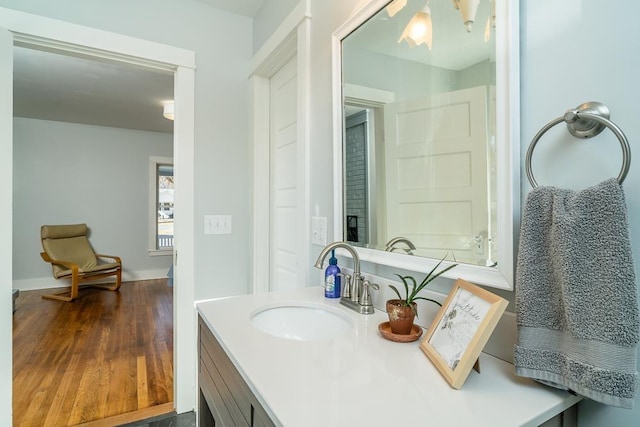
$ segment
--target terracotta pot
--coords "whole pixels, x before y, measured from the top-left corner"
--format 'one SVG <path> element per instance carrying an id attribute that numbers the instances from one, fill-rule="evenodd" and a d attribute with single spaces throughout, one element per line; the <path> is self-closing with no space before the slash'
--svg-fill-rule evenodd
<path id="1" fill-rule="evenodd" d="M 411 333 L 415 315 L 414 312 L 410 306 L 405 306 L 401 300 L 397 299 L 393 299 L 386 302 L 386 308 L 392 333 L 398 335 L 407 335 Z M 416 304 L 412 303 L 412 304 L 415 309 Z"/>

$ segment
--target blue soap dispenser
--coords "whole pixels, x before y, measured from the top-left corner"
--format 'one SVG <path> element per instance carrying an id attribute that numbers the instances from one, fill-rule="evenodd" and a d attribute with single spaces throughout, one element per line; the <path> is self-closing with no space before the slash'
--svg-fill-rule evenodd
<path id="1" fill-rule="evenodd" d="M 335 252 L 333 249 L 329 260 L 329 264 L 325 271 L 325 298 L 340 298 L 341 282 L 341 278 L 338 274 L 340 273 L 340 269 L 337 265 L 337 260 L 335 257 Z"/>

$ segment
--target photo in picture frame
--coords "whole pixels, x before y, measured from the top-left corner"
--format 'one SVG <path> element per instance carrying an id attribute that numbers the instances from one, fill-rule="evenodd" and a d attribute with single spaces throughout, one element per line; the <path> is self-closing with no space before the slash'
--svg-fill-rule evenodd
<path id="1" fill-rule="evenodd" d="M 464 383 L 495 327 L 509 303 L 504 299 L 480 287 L 459 278 L 454 284 L 452 289 L 432 323 L 421 343 L 420 347 L 454 389 L 460 389 Z"/>

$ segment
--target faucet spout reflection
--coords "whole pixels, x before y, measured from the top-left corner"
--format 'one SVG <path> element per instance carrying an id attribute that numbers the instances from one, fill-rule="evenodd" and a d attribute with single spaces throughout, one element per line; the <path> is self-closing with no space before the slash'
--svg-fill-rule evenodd
<path id="1" fill-rule="evenodd" d="M 395 245 L 399 243 L 404 243 L 409 249 L 402 248 L 408 255 L 413 255 L 412 251 L 416 250 L 415 245 L 408 239 L 404 237 L 396 237 L 388 241 L 384 250 L 392 253 L 395 248 L 396 250 Z"/>

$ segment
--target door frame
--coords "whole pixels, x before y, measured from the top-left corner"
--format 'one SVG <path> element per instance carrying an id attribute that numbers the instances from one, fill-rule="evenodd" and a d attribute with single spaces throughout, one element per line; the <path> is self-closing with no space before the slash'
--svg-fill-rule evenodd
<path id="1" fill-rule="evenodd" d="M 253 293 L 269 291 L 270 263 L 270 245 L 269 142 L 269 90 L 271 77 L 292 58 L 297 55 L 297 95 L 298 117 L 297 126 L 298 154 L 297 158 L 298 200 L 299 221 L 294 225 L 298 231 L 299 245 L 297 272 L 302 287 L 308 285 L 309 231 L 309 145 L 310 39 L 310 0 L 302 0 L 292 11 L 258 52 L 253 57 L 250 76 L 252 94 L 253 132 L 253 214 L 252 289 Z"/>
<path id="2" fill-rule="evenodd" d="M 149 41 L 0 7 L 0 26 L 13 34 L 13 44 L 69 54 L 106 59 L 174 73 L 174 97 L 175 101 L 174 144 L 176 203 L 176 214 L 174 252 L 174 350 L 174 406 L 178 414 L 195 409 L 196 395 L 196 325 L 193 307 L 194 297 L 194 275 L 195 271 L 194 254 L 195 223 L 194 218 L 194 148 L 195 52 Z M 12 356 L 10 351 L 0 358 L 0 363 L 7 371 L 2 377 L 9 379 L 8 383 L 2 382 L 1 395 L 12 396 Z M 2 280 L 8 287 L 12 280 L 12 253 L 2 257 Z M 3 200 L 10 200 L 7 209 L 13 210 L 12 195 L 12 180 L 4 181 Z M 10 223 L 2 227 L 3 235 L 9 237 L 9 249 L 12 244 L 12 228 Z M 3 153 L 12 153 L 12 141 L 2 141 Z M 12 334 L 4 335 L 4 348 L 12 348 Z M 12 177 L 13 167 L 11 160 L 5 173 Z M 3 414 L 11 414 L 12 399 L 2 399 L 9 402 L 9 407 Z M 178 269 L 177 254 L 181 255 Z M 9 317 L 3 316 L 10 327 Z M 4 320 L 1 327 L 6 328 Z"/>

